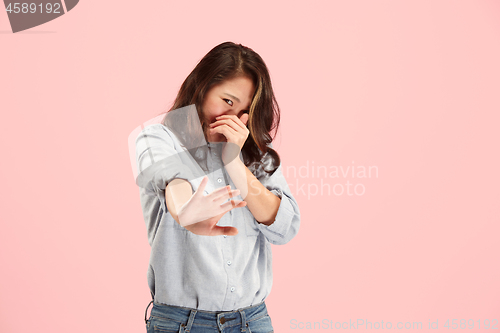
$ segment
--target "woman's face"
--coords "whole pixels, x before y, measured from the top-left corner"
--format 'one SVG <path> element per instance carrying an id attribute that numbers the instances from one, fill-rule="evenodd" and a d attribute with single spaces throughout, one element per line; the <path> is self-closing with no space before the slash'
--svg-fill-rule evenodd
<path id="1" fill-rule="evenodd" d="M 255 90 L 253 83 L 249 77 L 241 76 L 235 78 L 226 80 L 214 86 L 206 93 L 202 108 L 205 117 L 209 124 L 215 122 L 218 115 L 236 115 L 239 119 L 244 113 L 248 113 Z M 226 141 L 224 136 L 216 132 L 212 138 L 208 133 L 209 141 L 214 142 L 219 141 Z"/>

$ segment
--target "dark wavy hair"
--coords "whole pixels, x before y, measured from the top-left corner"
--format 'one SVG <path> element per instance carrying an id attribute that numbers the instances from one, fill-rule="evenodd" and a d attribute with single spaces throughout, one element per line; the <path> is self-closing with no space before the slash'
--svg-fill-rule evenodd
<path id="1" fill-rule="evenodd" d="M 205 137 L 209 127 L 208 121 L 204 116 L 202 107 L 205 95 L 211 87 L 226 80 L 242 76 L 247 77 L 253 81 L 255 92 L 250 105 L 247 126 L 249 130 L 249 135 L 242 149 L 243 163 L 256 175 L 260 166 L 271 165 L 269 169 L 261 168 L 271 175 L 278 167 L 280 163 L 279 154 L 273 149 L 267 146 L 275 137 L 279 126 L 280 118 L 280 110 L 274 94 L 268 69 L 262 58 L 252 49 L 242 45 L 231 42 L 225 42 L 216 46 L 205 55 L 199 62 L 183 83 L 172 106 L 169 111 L 195 104 Z M 167 116 L 162 121 L 167 128 Z M 261 162 L 264 155 L 267 162 Z"/>

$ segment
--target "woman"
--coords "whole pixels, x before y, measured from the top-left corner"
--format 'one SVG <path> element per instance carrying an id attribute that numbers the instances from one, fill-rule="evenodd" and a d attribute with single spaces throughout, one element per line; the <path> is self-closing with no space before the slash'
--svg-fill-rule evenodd
<path id="1" fill-rule="evenodd" d="M 148 332 L 274 332 L 264 301 L 270 292 L 272 283 L 272 256 L 270 244 L 285 244 L 297 234 L 300 222 L 299 208 L 282 174 L 279 156 L 272 148 L 270 131 L 277 130 L 279 123 L 279 108 L 274 96 L 267 67 L 261 57 L 250 48 L 226 41 L 212 49 L 199 63 L 183 83 L 172 107 L 161 123 L 146 126 L 136 138 L 136 157 L 139 174 L 137 183 L 141 188 L 141 203 L 152 249 L 148 274 L 153 306 L 149 320 L 145 318 Z"/>

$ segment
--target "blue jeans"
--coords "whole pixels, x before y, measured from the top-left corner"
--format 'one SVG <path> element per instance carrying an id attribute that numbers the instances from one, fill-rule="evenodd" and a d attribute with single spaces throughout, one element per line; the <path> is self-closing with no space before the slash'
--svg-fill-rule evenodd
<path id="1" fill-rule="evenodd" d="M 158 303 L 151 301 L 148 306 L 153 303 L 149 319 L 146 319 L 147 307 L 145 317 L 147 333 L 159 332 L 166 333 L 171 332 L 190 333 L 238 333 L 242 332 L 251 333 L 270 333 L 274 332 L 264 301 L 256 305 L 228 312 L 218 312 L 198 310 L 189 308 L 173 306 Z"/>

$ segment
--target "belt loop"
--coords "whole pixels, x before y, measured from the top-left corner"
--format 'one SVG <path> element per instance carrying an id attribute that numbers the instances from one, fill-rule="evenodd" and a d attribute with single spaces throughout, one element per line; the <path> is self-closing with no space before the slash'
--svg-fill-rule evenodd
<path id="1" fill-rule="evenodd" d="M 190 315 L 188 321 L 186 325 L 185 330 L 186 333 L 190 331 L 194 321 L 197 310 L 193 309 L 192 309 L 190 313 Z"/>
<path id="2" fill-rule="evenodd" d="M 245 311 L 240 309 L 239 311 L 241 316 L 241 332 L 246 332 L 247 330 L 247 325 Z"/>
<path id="3" fill-rule="evenodd" d="M 147 325 L 148 320 L 147 322 L 147 311 L 149 307 L 154 300 L 151 300 L 146 309 L 145 314 L 145 322 Z"/>

